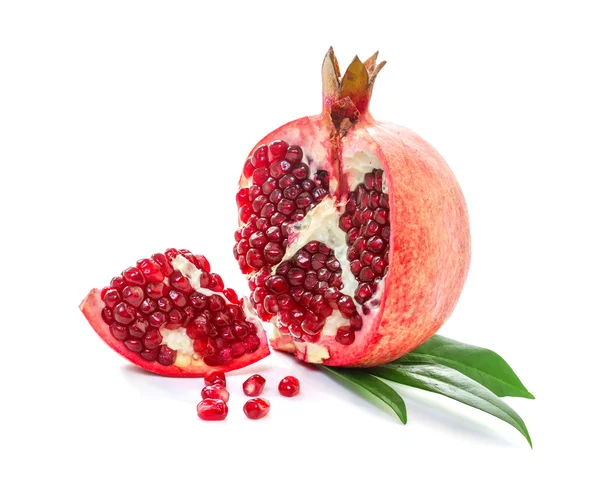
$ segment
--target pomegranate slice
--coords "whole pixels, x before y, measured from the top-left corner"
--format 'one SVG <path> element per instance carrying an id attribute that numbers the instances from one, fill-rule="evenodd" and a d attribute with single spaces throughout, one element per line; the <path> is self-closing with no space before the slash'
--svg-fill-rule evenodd
<path id="1" fill-rule="evenodd" d="M 181 377 L 207 377 L 207 384 L 213 379 L 225 386 L 224 372 L 247 366 L 269 355 L 269 350 L 264 329 L 247 300 L 239 301 L 233 289 L 225 289 L 219 275 L 210 272 L 210 266 L 205 257 L 184 250 L 169 249 L 164 254 L 159 253 L 140 261 L 112 280 L 109 286 L 101 290 L 92 289 L 79 307 L 95 331 L 114 350 L 141 368 L 166 376 Z"/>
<path id="2" fill-rule="evenodd" d="M 338 366 L 370 366 L 388 362 L 410 351 L 435 333 L 450 315 L 464 285 L 470 261 L 470 237 L 467 211 L 462 192 L 451 170 L 436 150 L 407 128 L 375 121 L 367 109 L 375 79 L 384 63 L 377 64 L 377 54 L 363 63 L 356 57 L 342 78 L 332 49 L 323 62 L 323 111 L 320 115 L 298 119 L 275 130 L 256 145 L 244 165 L 236 199 L 239 211 L 239 227 L 235 233 L 234 255 L 242 272 L 247 275 L 252 294 L 250 299 L 261 319 L 274 323 L 273 348 L 291 352 L 303 361 Z"/>

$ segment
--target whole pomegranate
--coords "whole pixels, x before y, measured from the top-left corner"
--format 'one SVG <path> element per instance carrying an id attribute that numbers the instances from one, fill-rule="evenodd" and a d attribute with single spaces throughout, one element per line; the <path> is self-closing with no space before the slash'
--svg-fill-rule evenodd
<path id="1" fill-rule="evenodd" d="M 248 276 L 252 302 L 262 320 L 274 322 L 273 348 L 294 353 L 301 360 L 335 366 L 371 366 L 392 361 L 413 349 L 436 332 L 452 312 L 464 284 L 470 261 L 470 240 L 468 216 L 463 194 L 450 168 L 436 150 L 415 133 L 403 127 L 374 120 L 368 109 L 374 81 L 385 62 L 377 64 L 377 53 L 363 63 L 356 56 L 342 78 L 332 48 L 323 62 L 323 113 L 295 120 L 266 135 L 252 150 L 244 166 L 237 195 L 240 227 L 235 234 L 234 254 L 243 273 Z"/>
<path id="2" fill-rule="evenodd" d="M 266 335 L 260 321 L 250 306 L 239 299 L 234 291 L 225 287 L 220 275 L 210 272 L 210 264 L 204 256 L 192 254 L 189 250 L 170 249 L 139 261 L 136 265 L 126 269 L 103 289 L 92 289 L 79 307 L 95 331 L 112 349 L 140 367 L 165 376 L 182 377 L 206 377 L 207 386 L 217 382 L 225 388 L 225 377 L 223 372 L 243 367 L 263 358 L 269 354 Z"/>

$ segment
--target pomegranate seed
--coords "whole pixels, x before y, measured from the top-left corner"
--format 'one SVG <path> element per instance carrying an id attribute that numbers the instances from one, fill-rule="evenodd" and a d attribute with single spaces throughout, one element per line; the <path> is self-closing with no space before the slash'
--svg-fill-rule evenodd
<path id="1" fill-rule="evenodd" d="M 103 299 L 105 304 L 108 308 L 113 308 L 120 300 L 121 302 L 121 296 L 119 292 L 115 289 L 110 289 L 106 291 Z"/>
<path id="2" fill-rule="evenodd" d="M 250 266 L 257 269 L 264 266 L 264 260 L 262 257 L 261 252 L 254 248 L 252 248 L 247 252 L 246 257 L 246 261 L 248 264 Z"/>
<path id="3" fill-rule="evenodd" d="M 360 283 L 355 292 L 355 298 L 358 303 L 362 304 L 372 297 L 373 291 L 373 286 L 369 283 Z"/>
<path id="4" fill-rule="evenodd" d="M 281 380 L 279 384 L 278 389 L 281 395 L 288 397 L 293 397 L 297 395 L 300 391 L 300 386 L 299 381 L 296 377 L 290 376 L 286 376 Z"/>
<path id="5" fill-rule="evenodd" d="M 250 158 L 248 159 L 247 159 L 244 165 L 243 171 L 244 175 L 247 179 L 251 177 L 253 172 L 254 172 L 254 167 L 252 163 L 252 159 Z"/>
<path id="6" fill-rule="evenodd" d="M 260 398 L 256 398 L 248 400 L 245 404 L 243 408 L 244 412 L 249 419 L 259 419 L 265 417 L 269 412 L 270 408 L 270 404 L 267 400 Z"/>
<path id="7" fill-rule="evenodd" d="M 276 189 L 278 185 L 277 180 L 271 177 L 269 177 L 262 185 L 262 190 L 263 194 L 268 195 L 269 195 Z"/>
<path id="8" fill-rule="evenodd" d="M 149 324 L 146 320 L 139 318 L 132 324 L 128 326 L 128 332 L 131 337 L 138 338 L 142 338 L 145 334 L 147 330 Z"/>
<path id="9" fill-rule="evenodd" d="M 266 145 L 260 145 L 254 152 L 252 158 L 252 164 L 256 167 L 262 167 L 267 165 L 268 161 L 268 149 Z"/>
<path id="10" fill-rule="evenodd" d="M 307 165 L 302 163 L 297 163 L 299 164 L 295 164 L 292 168 L 292 173 L 296 179 L 301 180 L 308 178 L 309 173 L 309 169 Z"/>
<path id="11" fill-rule="evenodd" d="M 285 158 L 289 161 L 293 163 L 301 161 L 303 157 L 303 151 L 300 147 L 296 145 L 293 145 L 288 148 Z"/>
<path id="12" fill-rule="evenodd" d="M 238 208 L 245 204 L 249 202 L 249 191 L 247 187 L 245 187 L 240 189 L 236 195 L 236 201 Z"/>
<path id="13" fill-rule="evenodd" d="M 110 308 L 104 307 L 101 313 L 101 314 L 103 320 L 106 324 L 110 325 L 114 322 L 112 311 Z"/>
<path id="14" fill-rule="evenodd" d="M 126 284 L 122 277 L 114 277 L 111 281 L 110 286 L 113 288 L 117 289 L 118 291 L 122 291 L 122 290 L 126 285 Z"/>
<path id="15" fill-rule="evenodd" d="M 366 246 L 368 250 L 372 252 L 377 253 L 383 250 L 384 246 L 384 241 L 381 237 L 377 236 L 372 236 L 372 237 L 368 239 Z"/>
<path id="16" fill-rule="evenodd" d="M 261 167 L 257 169 L 256 169 L 253 174 L 253 181 L 256 186 L 262 186 L 262 184 L 266 182 L 269 177 L 269 170 L 265 167 Z"/>
<path id="17" fill-rule="evenodd" d="M 238 213 L 240 220 L 244 223 L 248 222 L 249 219 L 253 212 L 250 204 L 245 204 L 239 208 Z"/>
<path id="18" fill-rule="evenodd" d="M 111 334 L 118 340 L 124 340 L 126 339 L 128 335 L 127 328 L 124 326 L 117 323 L 113 323 L 110 327 Z"/>
<path id="19" fill-rule="evenodd" d="M 307 192 L 305 192 L 301 194 L 296 198 L 296 204 L 299 208 L 304 209 L 306 208 L 313 203 L 314 199 L 313 199 L 312 195 Z"/>
<path id="20" fill-rule="evenodd" d="M 226 403 L 228 402 L 230 396 L 226 388 L 219 384 L 210 385 L 206 386 L 202 389 L 201 394 L 202 399 L 217 399 L 221 400 Z"/>
<path id="21" fill-rule="evenodd" d="M 165 345 L 161 345 L 157 359 L 158 363 L 167 366 L 173 364 L 175 360 L 177 351 L 171 349 Z"/>
<path id="22" fill-rule="evenodd" d="M 286 154 L 288 148 L 288 144 L 284 141 L 280 140 L 274 140 L 269 146 L 269 150 L 271 154 L 272 160 L 273 162 L 282 159 Z"/>
<path id="23" fill-rule="evenodd" d="M 161 266 L 153 260 L 149 259 L 143 259 L 137 262 L 137 266 L 140 271 L 147 282 L 158 282 L 162 281 L 164 277 L 161 271 Z"/>
<path id="24" fill-rule="evenodd" d="M 123 277 L 125 281 L 131 284 L 142 286 L 146 283 L 143 275 L 139 269 L 135 267 L 131 267 L 123 272 Z"/>
<path id="25" fill-rule="evenodd" d="M 131 324 L 134 320 L 136 315 L 133 307 L 124 302 L 119 302 L 115 307 L 113 311 L 113 316 L 116 321 L 124 325 Z"/>
<path id="26" fill-rule="evenodd" d="M 126 339 L 124 342 L 125 346 L 131 351 L 138 353 L 142 351 L 143 347 L 142 343 L 140 340 L 136 339 Z"/>
<path id="27" fill-rule="evenodd" d="M 284 256 L 285 252 L 281 245 L 273 242 L 269 242 L 271 243 L 267 243 L 263 251 L 264 256 L 267 261 L 272 264 L 276 264 L 282 260 Z"/>
<path id="28" fill-rule="evenodd" d="M 335 338 L 337 342 L 343 345 L 348 345 L 352 344 L 355 340 L 355 336 L 354 331 L 350 326 L 343 326 L 338 329 Z"/>
<path id="29" fill-rule="evenodd" d="M 213 370 L 206 374 L 204 378 L 205 384 L 207 386 L 211 386 L 217 384 L 222 385 L 220 386 L 226 387 L 226 380 L 225 373 L 220 370 Z"/>
<path id="30" fill-rule="evenodd" d="M 265 378 L 258 374 L 255 374 L 248 378 L 243 384 L 243 390 L 246 395 L 254 397 L 259 395 L 262 393 L 264 386 L 266 382 Z"/>
<path id="31" fill-rule="evenodd" d="M 140 352 L 140 356 L 144 359 L 148 361 L 155 361 L 158 355 L 159 351 L 159 347 L 156 347 L 152 349 L 145 348 Z"/>
<path id="32" fill-rule="evenodd" d="M 220 421 L 225 419 L 228 413 L 228 408 L 226 404 L 223 400 L 217 399 L 205 399 L 197 405 L 197 413 L 199 418 L 206 421 Z"/>

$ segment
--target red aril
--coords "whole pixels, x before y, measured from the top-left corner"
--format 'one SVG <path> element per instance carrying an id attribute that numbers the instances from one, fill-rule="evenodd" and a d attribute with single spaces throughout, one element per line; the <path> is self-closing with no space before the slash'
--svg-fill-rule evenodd
<path id="1" fill-rule="evenodd" d="M 202 399 L 218 399 L 223 400 L 226 404 L 229 399 L 229 393 L 226 388 L 219 384 L 212 385 L 206 386 L 202 389 L 201 394 Z"/>
<path id="2" fill-rule="evenodd" d="M 204 377 L 205 385 L 208 386 L 218 384 L 226 388 L 226 377 L 224 372 L 220 370 L 210 370 Z"/>
<path id="3" fill-rule="evenodd" d="M 296 377 L 290 376 L 285 376 L 280 382 L 278 386 L 279 393 L 284 396 L 289 397 L 293 397 L 297 395 L 300 391 L 300 385 L 299 381 Z"/>
<path id="4" fill-rule="evenodd" d="M 186 250 L 171 249 L 138 262 L 135 267 L 130 267 L 112 280 L 110 285 L 101 290 L 93 288 L 81 304 L 80 308 L 96 332 L 115 351 L 140 367 L 162 375 L 178 377 L 206 377 L 207 384 L 218 382 L 225 387 L 224 372 L 246 366 L 269 355 L 269 350 L 265 333 L 258 318 L 248 302 L 240 301 L 233 290 L 225 289 L 219 275 L 210 271 L 210 265 L 204 256 L 194 255 Z"/>
<path id="5" fill-rule="evenodd" d="M 256 397 L 262 393 L 264 386 L 266 382 L 265 378 L 258 374 L 255 374 L 247 379 L 243 384 L 243 389 L 244 393 L 248 396 Z"/>
<path id="6" fill-rule="evenodd" d="M 265 417 L 269 413 L 270 407 L 270 403 L 266 400 L 262 398 L 254 398 L 249 400 L 245 403 L 243 408 L 244 412 L 248 418 L 253 419 L 259 419 Z"/>
<path id="7" fill-rule="evenodd" d="M 225 419 L 228 413 L 228 407 L 224 401 L 219 399 L 205 399 L 197 405 L 197 413 L 199 418 L 206 421 L 220 421 Z"/>
<path id="8" fill-rule="evenodd" d="M 363 63 L 356 57 L 342 78 L 332 49 L 323 62 L 323 110 L 320 115 L 298 119 L 275 130 L 256 145 L 245 162 L 236 199 L 239 209 L 239 227 L 235 234 L 234 254 L 253 291 L 250 299 L 261 319 L 274 323 L 273 348 L 294 353 L 301 360 L 335 366 L 371 366 L 388 362 L 412 350 L 436 332 L 451 314 L 465 282 L 470 260 L 470 236 L 466 205 L 458 183 L 440 154 L 414 132 L 394 124 L 375 121 L 368 109 L 374 81 L 384 63 L 377 64 L 377 54 Z"/>

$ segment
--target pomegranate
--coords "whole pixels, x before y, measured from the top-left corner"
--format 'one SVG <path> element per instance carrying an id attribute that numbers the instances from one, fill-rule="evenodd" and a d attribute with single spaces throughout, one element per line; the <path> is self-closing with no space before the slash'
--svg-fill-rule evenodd
<path id="1" fill-rule="evenodd" d="M 197 406 L 197 413 L 199 418 L 203 420 L 210 421 L 219 421 L 223 420 L 227 417 L 228 411 L 228 407 L 224 401 L 219 399 L 203 399 Z"/>
<path id="2" fill-rule="evenodd" d="M 279 382 L 278 389 L 280 394 L 286 397 L 293 397 L 297 395 L 300 391 L 300 385 L 299 381 L 296 377 L 290 376 L 286 376 Z"/>
<path id="3" fill-rule="evenodd" d="M 270 407 L 270 402 L 262 398 L 254 398 L 249 400 L 244 404 L 243 408 L 244 412 L 248 418 L 253 419 L 259 419 L 265 417 L 269 413 Z"/>
<path id="4" fill-rule="evenodd" d="M 356 56 L 342 78 L 333 50 L 329 50 L 322 65 L 323 113 L 295 120 L 266 135 L 252 150 L 243 168 L 236 199 L 239 210 L 239 227 L 235 233 L 234 255 L 242 272 L 248 276 L 252 302 L 261 318 L 274 324 L 273 348 L 294 353 L 301 360 L 335 366 L 373 366 L 394 360 L 421 344 L 439 329 L 454 309 L 466 278 L 470 260 L 470 240 L 468 216 L 463 194 L 452 172 L 438 152 L 415 133 L 403 127 L 374 120 L 368 109 L 375 79 L 385 62 L 377 63 L 377 53 L 363 63 Z"/>
<path id="5" fill-rule="evenodd" d="M 258 374 L 255 374 L 247 379 L 243 384 L 243 390 L 246 395 L 249 396 L 255 397 L 261 394 L 264 388 L 266 382 L 265 378 Z"/>
<path id="6" fill-rule="evenodd" d="M 141 368 L 166 376 L 183 377 L 211 377 L 225 385 L 223 372 L 246 366 L 268 355 L 269 351 L 265 333 L 259 320 L 246 300 L 240 301 L 233 290 L 225 288 L 219 275 L 210 272 L 210 265 L 204 256 L 194 255 L 186 250 L 169 249 L 164 254 L 160 253 L 139 261 L 135 266 L 126 269 L 102 290 L 92 289 L 79 307 L 95 331 L 114 350 Z M 219 372 L 215 372 L 214 366 L 219 366 Z"/>
<path id="7" fill-rule="evenodd" d="M 201 394 L 202 399 L 218 399 L 223 400 L 226 404 L 228 401 L 230 396 L 226 388 L 219 384 L 211 385 L 206 386 L 202 389 Z"/>

